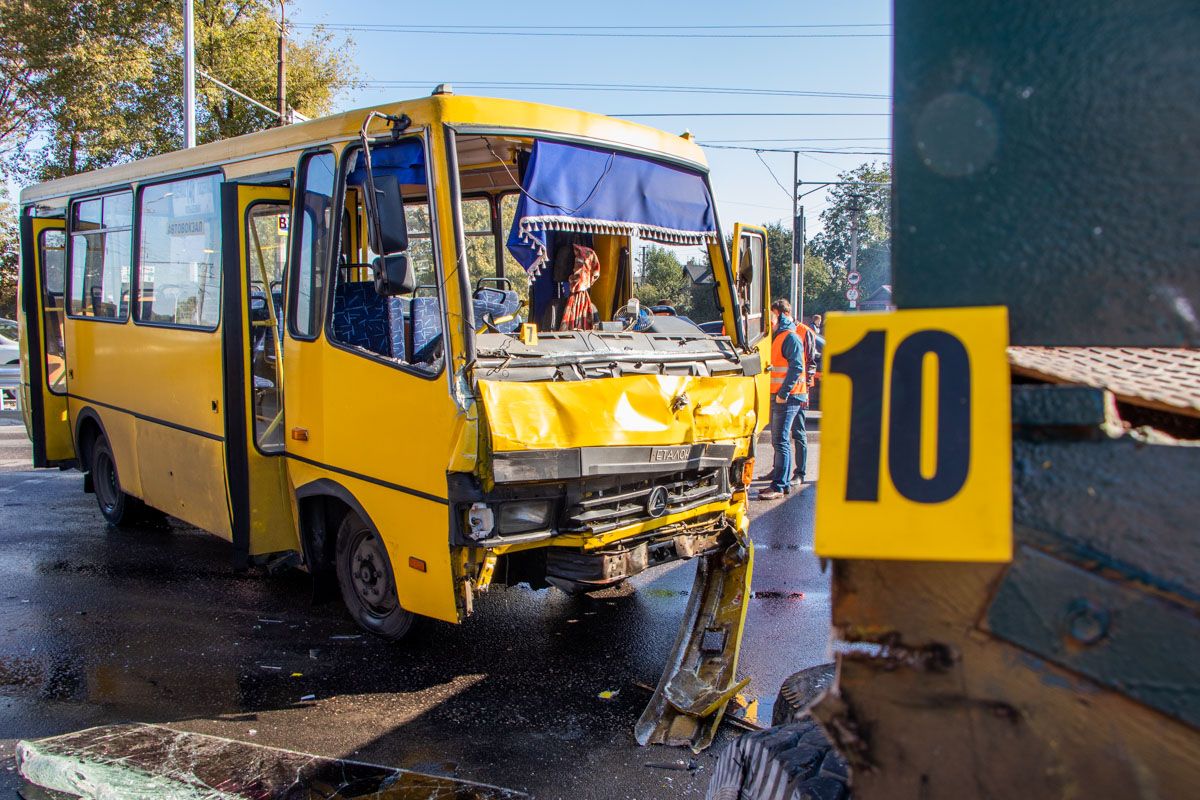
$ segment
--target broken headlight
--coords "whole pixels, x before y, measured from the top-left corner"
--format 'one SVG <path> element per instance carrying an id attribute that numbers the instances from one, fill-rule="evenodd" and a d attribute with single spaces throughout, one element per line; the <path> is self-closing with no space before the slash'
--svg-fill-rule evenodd
<path id="1" fill-rule="evenodd" d="M 500 535 L 512 534 L 545 529 L 550 527 L 554 505 L 551 500 L 535 500 L 504 503 L 498 507 L 497 520 L 497 529 Z"/>

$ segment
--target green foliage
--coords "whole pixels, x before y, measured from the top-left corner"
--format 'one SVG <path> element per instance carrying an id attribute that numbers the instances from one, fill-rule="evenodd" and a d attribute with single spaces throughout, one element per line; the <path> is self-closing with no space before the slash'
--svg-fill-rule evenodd
<path id="1" fill-rule="evenodd" d="M 870 295 L 882 285 L 891 283 L 890 185 L 873 185 L 891 181 L 890 165 L 870 163 L 840 174 L 839 181 L 862 182 L 858 185 L 833 186 L 830 190 L 830 205 L 820 214 L 825 229 L 811 240 L 810 246 L 814 253 L 824 259 L 838 276 L 843 276 L 850 266 L 852 208 L 858 206 L 858 269 L 863 279 L 860 288 L 864 297 Z"/>
<path id="2" fill-rule="evenodd" d="M 7 171 L 28 180 L 49 179 L 182 148 L 183 144 L 181 5 L 173 0 L 0 0 L 0 156 Z M 195 10 L 196 67 L 270 106 L 276 107 L 277 3 L 262 0 L 197 0 Z M 352 83 L 354 76 L 350 46 L 318 28 L 304 41 L 288 40 L 287 96 L 290 105 L 309 117 L 327 113 L 337 92 Z M 201 143 L 251 132 L 277 124 L 277 116 L 256 107 L 197 76 L 197 139 Z"/>
<path id="3" fill-rule="evenodd" d="M 19 245 L 18 220 L 15 207 L 8 199 L 6 189 L 0 183 L 0 317 L 15 319 L 17 304 L 17 288 L 19 269 Z"/>
<path id="4" fill-rule="evenodd" d="M 847 285 L 843 274 L 834 272 L 823 258 L 815 254 L 811 245 L 805 248 L 804 263 L 804 314 L 807 318 L 813 314 L 846 308 L 844 295 Z M 791 227 L 781 222 L 767 224 L 770 271 L 771 299 L 785 298 L 790 300 L 791 292 L 792 245 L 793 235 Z"/>
<path id="5" fill-rule="evenodd" d="M 719 318 L 712 285 L 694 285 L 683 266 L 672 249 L 656 246 L 648 246 L 645 251 L 640 280 L 636 283 L 634 294 L 643 306 L 671 305 L 680 316 L 686 316 L 697 322 L 711 321 Z"/>

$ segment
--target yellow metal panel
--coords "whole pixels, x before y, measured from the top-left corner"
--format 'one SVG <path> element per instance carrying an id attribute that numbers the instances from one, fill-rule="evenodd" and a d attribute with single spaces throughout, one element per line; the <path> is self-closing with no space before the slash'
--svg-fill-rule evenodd
<path id="1" fill-rule="evenodd" d="M 137 415 L 134 454 L 124 449 L 129 445 L 112 442 L 125 489 L 153 506 L 219 535 L 229 537 L 224 460 L 221 452 L 224 429 L 222 401 L 223 374 L 220 333 L 68 318 L 66 325 L 69 392 L 84 403 L 94 401 Z M 174 487 L 185 487 L 190 496 L 210 506 L 197 511 L 194 500 L 185 502 Z M 168 427 L 171 425 L 202 432 L 215 439 Z M 140 483 L 133 482 L 133 474 L 140 474 Z"/>
<path id="2" fill-rule="evenodd" d="M 495 452 L 614 445 L 659 445 L 749 438 L 755 429 L 755 386 L 753 378 L 636 375 L 580 381 L 524 383 L 479 380 L 479 388 Z"/>
<path id="3" fill-rule="evenodd" d="M 821 475 L 817 491 L 816 552 L 824 557 L 960 561 L 1005 561 L 1011 559 L 1011 427 L 1006 308 L 971 308 L 828 315 L 824 370 Z"/>
<path id="4" fill-rule="evenodd" d="M 154 507 L 227 540 L 232 538 L 224 477 L 225 461 L 222 443 L 164 426 L 137 420 L 138 463 L 144 499 Z"/>

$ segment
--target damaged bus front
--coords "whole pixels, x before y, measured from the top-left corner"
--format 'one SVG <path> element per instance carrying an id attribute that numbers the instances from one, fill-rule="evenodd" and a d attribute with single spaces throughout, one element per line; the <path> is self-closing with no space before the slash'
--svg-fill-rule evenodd
<path id="1" fill-rule="evenodd" d="M 697 165 L 683 165 L 615 148 L 535 137 L 457 131 L 455 145 L 461 181 L 479 182 L 479 167 L 490 170 L 489 183 L 515 205 L 506 226 L 507 270 L 495 280 L 484 277 L 472 287 L 473 357 L 463 376 L 477 404 L 478 460 L 474 472 L 449 476 L 455 546 L 466 549 L 467 590 L 484 588 L 488 578 L 580 592 L 612 586 L 651 566 L 729 549 L 745 530 L 745 492 L 752 475 L 762 354 L 749 346 L 751 326 L 762 324 L 763 280 L 747 263 L 741 303 L 735 300 L 707 183 Z M 691 255 L 689 294 L 716 317 L 718 327 L 741 335 L 710 334 L 678 308 L 638 291 L 649 276 L 651 247 L 660 262 Z"/>
<path id="2" fill-rule="evenodd" d="M 464 337 L 451 382 L 466 423 L 456 460 L 473 468 L 448 471 L 450 534 L 460 614 L 470 614 L 477 594 L 494 582 L 586 592 L 612 587 L 649 568 L 683 559 L 698 559 L 697 579 L 674 654 L 638 731 L 639 740 L 705 745 L 732 691 L 752 561 L 746 495 L 754 471 L 755 441 L 768 397 L 763 367 L 768 298 L 765 232 L 737 227 L 732 255 L 720 234 L 702 157 L 695 143 L 624 123 L 576 114 L 585 124 L 533 130 L 484 120 L 446 124 L 447 164 L 456 211 L 457 275 L 445 279 L 463 298 L 459 332 Z M 379 227 L 377 252 L 388 253 L 388 226 L 403 218 L 404 143 L 397 134 L 368 137 L 363 135 L 368 224 Z M 401 269 L 376 279 L 409 287 L 413 282 Z M 598 137 L 611 129 L 625 134 L 625 142 Z M 669 150 L 652 145 L 672 139 Z"/>

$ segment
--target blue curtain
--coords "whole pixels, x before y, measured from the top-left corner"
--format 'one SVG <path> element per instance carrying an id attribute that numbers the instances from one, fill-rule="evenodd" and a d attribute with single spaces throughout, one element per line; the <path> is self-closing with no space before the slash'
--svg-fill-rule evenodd
<path id="1" fill-rule="evenodd" d="M 699 245 L 716 239 L 715 207 L 701 174 L 634 155 L 584 146 L 536 140 L 524 176 L 513 227 L 506 242 L 511 255 L 535 278 L 552 257 L 548 252 L 547 231 L 628 235 L 668 244 Z"/>
<path id="2" fill-rule="evenodd" d="M 375 175 L 395 175 L 401 184 L 426 184 L 426 176 L 424 148 L 420 141 L 415 139 L 406 139 L 393 144 L 371 146 L 372 167 Z M 347 179 L 349 186 L 363 186 L 366 174 L 364 153 L 360 150 L 357 154 L 354 167 Z"/>

